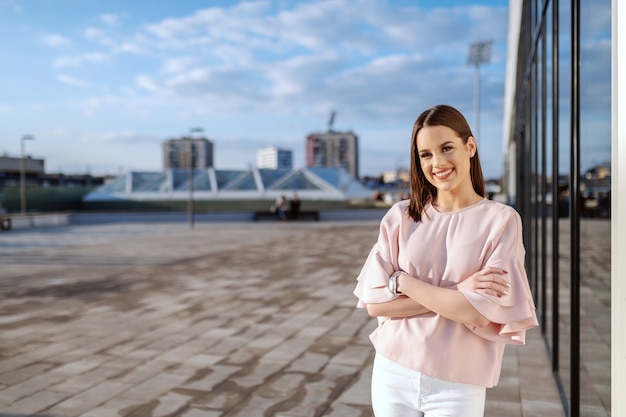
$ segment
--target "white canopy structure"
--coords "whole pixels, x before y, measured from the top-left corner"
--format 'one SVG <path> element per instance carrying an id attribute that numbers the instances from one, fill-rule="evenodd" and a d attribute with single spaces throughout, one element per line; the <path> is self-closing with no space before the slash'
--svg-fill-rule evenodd
<path id="1" fill-rule="evenodd" d="M 274 199 L 279 196 L 297 193 L 302 200 L 317 200 L 340 201 L 369 198 L 373 193 L 341 168 L 316 168 L 286 169 L 270 169 L 226 170 L 211 168 L 193 171 L 193 194 L 195 200 L 229 200 Z M 185 201 L 189 195 L 189 171 L 179 169 L 172 169 L 161 172 L 129 172 L 87 194 L 82 200 L 86 202 L 109 202 L 122 200 L 139 201 Z"/>

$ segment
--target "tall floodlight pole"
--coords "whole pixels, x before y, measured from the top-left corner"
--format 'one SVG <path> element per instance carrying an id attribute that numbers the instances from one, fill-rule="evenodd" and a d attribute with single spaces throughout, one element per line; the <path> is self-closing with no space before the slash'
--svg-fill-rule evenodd
<path id="1" fill-rule="evenodd" d="M 21 138 L 21 147 L 20 170 L 20 205 L 21 213 L 24 215 L 27 209 L 26 204 L 26 195 L 25 172 L 25 140 L 35 140 L 34 136 L 30 135 L 23 135 Z"/>
<path id="2" fill-rule="evenodd" d="M 478 141 L 480 137 L 480 65 L 489 63 L 491 58 L 491 53 L 493 41 L 484 41 L 482 42 L 477 42 L 470 45 L 468 64 L 475 66 L 474 99 L 474 109 L 475 127 L 474 132 L 476 141 Z"/>
<path id="3" fill-rule="evenodd" d="M 194 224 L 194 203 L 193 199 L 194 185 L 194 153 L 193 134 L 203 132 L 202 128 L 197 127 L 195 128 L 191 128 L 189 132 L 189 138 L 188 161 L 188 192 L 189 190 L 187 207 L 188 215 L 188 220 L 189 228 L 193 230 Z"/>

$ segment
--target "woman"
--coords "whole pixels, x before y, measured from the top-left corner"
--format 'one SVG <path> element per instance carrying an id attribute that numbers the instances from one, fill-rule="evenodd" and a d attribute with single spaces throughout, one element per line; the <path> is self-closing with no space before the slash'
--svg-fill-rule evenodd
<path id="1" fill-rule="evenodd" d="M 287 220 L 288 216 L 288 211 L 289 207 L 288 202 L 285 196 L 283 195 L 279 197 L 278 197 L 272 207 L 272 211 L 276 213 L 281 220 Z"/>
<path id="2" fill-rule="evenodd" d="M 358 278 L 355 294 L 359 299 L 358 306 L 366 309 L 371 316 L 378 318 L 379 326 L 370 336 L 376 351 L 372 380 L 372 404 L 376 417 L 409 417 L 450 416 L 479 417 L 484 415 L 485 388 L 494 386 L 498 381 L 505 344 L 524 344 L 525 330 L 537 326 L 535 309 L 524 268 L 524 251 L 520 217 L 513 208 L 487 199 L 475 140 L 466 120 L 460 112 L 450 106 L 440 105 L 421 113 L 414 125 L 411 146 L 411 192 L 409 200 L 396 203 L 382 219 L 378 241 L 372 249 Z"/>

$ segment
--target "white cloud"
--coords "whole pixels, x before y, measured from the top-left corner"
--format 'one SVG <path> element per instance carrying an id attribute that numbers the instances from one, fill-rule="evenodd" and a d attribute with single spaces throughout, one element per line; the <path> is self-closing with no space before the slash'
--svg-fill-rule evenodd
<path id="1" fill-rule="evenodd" d="M 136 43 L 127 41 L 115 46 L 113 49 L 114 52 L 119 52 L 132 54 L 137 55 L 146 55 L 150 52 L 145 48 Z"/>
<path id="2" fill-rule="evenodd" d="M 85 88 L 90 87 L 90 83 L 86 81 L 65 74 L 61 74 L 57 77 L 60 82 L 61 82 L 65 84 L 82 88 Z"/>
<path id="3" fill-rule="evenodd" d="M 65 105 L 73 116 L 78 112 L 83 118 L 90 119 L 98 116 L 100 113 L 109 114 L 110 109 L 124 107 L 120 97 L 110 95 L 108 96 L 94 96 L 85 98 L 67 103 Z"/>
<path id="4" fill-rule="evenodd" d="M 306 93 L 310 93 L 312 89 L 317 89 L 333 74 L 334 70 L 341 65 L 340 59 L 334 53 L 330 52 L 325 54 L 313 55 L 297 56 L 290 58 L 278 63 L 265 65 L 266 76 L 272 83 L 270 90 L 274 100 L 283 101 L 297 99 L 297 95 L 306 97 Z"/>
<path id="5" fill-rule="evenodd" d="M 81 142 L 92 143 L 102 143 L 121 142 L 131 140 L 138 138 L 139 134 L 131 130 L 124 130 L 126 131 L 110 132 L 102 132 L 95 134 L 85 134 L 80 137 Z"/>
<path id="6" fill-rule="evenodd" d="M 85 29 L 84 34 L 85 38 L 90 41 L 104 46 L 109 46 L 114 45 L 114 41 L 110 38 L 100 29 L 92 27 L 88 27 L 90 28 Z"/>
<path id="7" fill-rule="evenodd" d="M 466 66 L 469 37 L 481 35 L 476 28 L 490 27 L 500 39 L 505 39 L 506 27 L 493 21 L 506 21 L 505 9 L 469 8 L 424 10 L 414 7 L 400 9 L 379 1 L 359 0 L 355 1 L 341 0 L 310 3 L 296 3 L 288 9 L 273 10 L 264 2 L 247 3 L 228 8 L 210 7 L 179 18 L 168 18 L 125 36 L 107 51 L 60 59 L 55 64 L 57 68 L 82 65 L 87 62 L 105 62 L 108 53 L 127 52 L 143 56 L 144 64 L 136 74 L 128 74 L 127 83 L 119 87 L 120 95 L 130 84 L 146 103 L 153 97 L 149 111 L 144 104 L 137 107 L 134 113 L 158 117 L 160 105 L 167 101 L 178 104 L 179 117 L 189 117 L 272 112 L 275 116 L 288 114 L 296 119 L 318 113 L 324 118 L 333 107 L 355 128 L 376 119 L 386 123 L 403 123 L 414 118 L 416 111 L 445 101 L 471 111 L 473 73 Z M 114 38 L 101 29 L 90 31 L 91 40 Z M 88 106 L 85 115 L 95 115 L 101 106 Z M 124 65 L 124 57 L 118 54 L 115 65 Z M 490 81 L 484 80 L 484 90 L 495 88 Z M 499 88 L 504 80 L 495 78 L 495 87 Z M 484 98 L 484 112 L 490 111 Z"/>
<path id="8" fill-rule="evenodd" d="M 111 26 L 116 26 L 119 22 L 121 18 L 120 15 L 116 14 L 109 13 L 107 14 L 103 14 L 100 16 L 100 20 L 104 23 Z"/>
<path id="9" fill-rule="evenodd" d="M 167 73 L 177 73 L 187 71 L 194 66 L 197 62 L 196 58 L 189 56 L 179 57 L 169 58 L 165 60 L 162 66 L 162 72 Z"/>
<path id="10" fill-rule="evenodd" d="M 22 8 L 20 4 L 15 0 L 1 0 L 0 3 L 0 9 L 3 8 L 8 8 L 18 13 L 22 11 Z"/>
<path id="11" fill-rule="evenodd" d="M 53 68 L 79 67 L 86 63 L 100 63 L 105 62 L 109 60 L 109 56 L 105 54 L 98 52 L 93 52 L 75 56 L 67 57 L 63 57 L 56 59 L 53 63 Z"/>
<path id="12" fill-rule="evenodd" d="M 163 94 L 160 86 L 153 80 L 151 76 L 143 74 L 136 77 L 135 83 L 139 88 L 155 94 Z"/>
<path id="13" fill-rule="evenodd" d="M 384 107 L 382 97 L 400 95 L 394 102 L 403 102 L 402 95 L 426 82 L 417 75 L 437 66 L 439 73 L 462 76 L 470 39 L 487 33 L 504 38 L 506 31 L 506 10 L 481 7 L 462 7 L 451 9 L 422 10 L 417 7 L 391 8 L 384 2 L 371 0 L 296 3 L 292 8 L 271 12 L 267 2 L 244 3 L 230 8 L 208 8 L 182 18 L 169 18 L 147 26 L 143 45 L 157 48 L 164 56 L 160 71 L 172 75 L 164 79 L 155 74 L 150 74 L 150 83 L 143 79 L 144 88 L 180 97 L 203 97 L 214 94 L 224 95 L 222 102 L 231 100 L 247 104 L 256 98 L 264 97 L 262 105 L 291 105 L 293 100 L 301 102 L 325 100 L 324 95 L 336 97 L 339 91 L 346 93 L 343 97 L 360 99 L 357 103 L 337 97 L 345 105 L 352 107 L 378 103 L 375 108 Z M 167 53 L 181 51 L 196 58 L 191 72 L 189 62 L 166 57 Z M 440 69 L 444 62 L 450 62 L 457 67 L 453 71 Z M 441 94 L 441 89 L 432 88 L 432 93 Z M 391 106 L 388 113 L 395 111 L 397 106 Z M 421 61 L 415 61 L 418 51 Z"/>
<path id="14" fill-rule="evenodd" d="M 65 37 L 61 35 L 57 34 L 49 34 L 42 37 L 41 41 L 48 46 L 55 48 L 61 47 L 70 44 L 70 41 Z"/>

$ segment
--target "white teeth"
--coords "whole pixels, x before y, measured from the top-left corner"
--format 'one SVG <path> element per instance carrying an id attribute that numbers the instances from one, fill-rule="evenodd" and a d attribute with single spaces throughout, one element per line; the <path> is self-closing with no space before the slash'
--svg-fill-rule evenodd
<path id="1" fill-rule="evenodd" d="M 452 172 L 452 169 L 448 169 L 448 170 L 440 172 L 433 174 L 437 177 L 444 177 Z"/>

